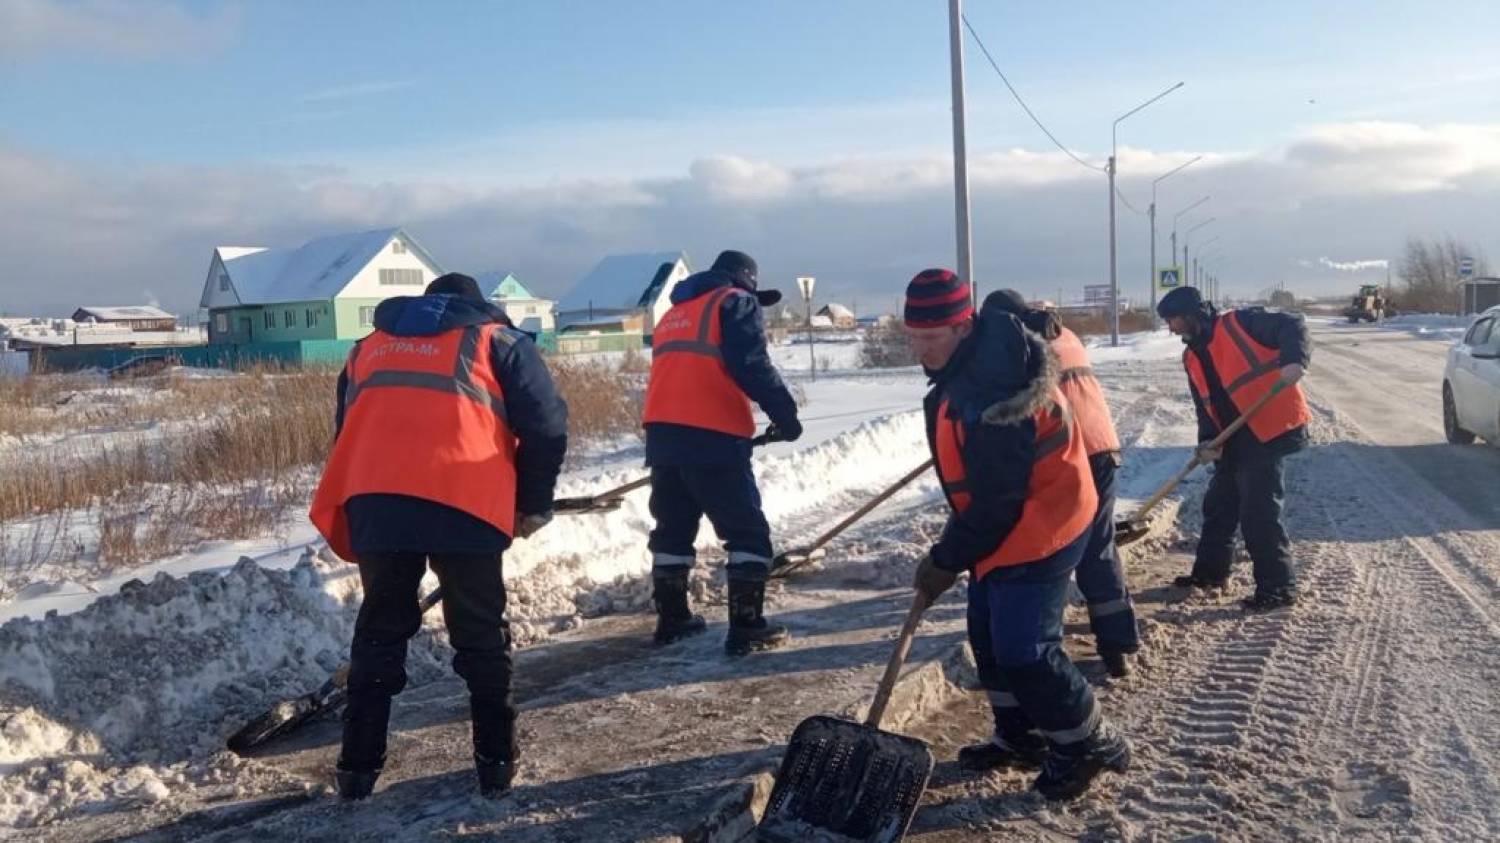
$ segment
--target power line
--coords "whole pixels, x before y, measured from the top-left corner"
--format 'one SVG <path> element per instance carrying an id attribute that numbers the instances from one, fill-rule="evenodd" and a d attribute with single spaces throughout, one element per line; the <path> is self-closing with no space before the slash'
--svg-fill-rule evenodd
<path id="1" fill-rule="evenodd" d="M 1120 190 L 1116 187 L 1115 192 L 1116 197 L 1131 211 L 1139 215 L 1144 215 L 1145 213 L 1131 204 Z"/>
<path id="2" fill-rule="evenodd" d="M 1020 106 L 1042 132 L 1063 152 L 1080 165 L 1099 172 L 1105 172 L 1104 168 L 1089 163 L 1070 150 L 1040 121 L 1002 71 L 969 21 L 963 16 L 962 21 L 992 67 Z"/>

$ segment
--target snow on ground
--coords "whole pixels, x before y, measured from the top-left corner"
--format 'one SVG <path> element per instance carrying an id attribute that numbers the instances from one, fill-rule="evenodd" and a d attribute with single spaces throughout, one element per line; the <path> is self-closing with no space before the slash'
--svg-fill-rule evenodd
<path id="1" fill-rule="evenodd" d="M 1402 314 L 1377 323 L 1383 328 L 1404 331 L 1425 339 L 1432 339 L 1446 341 L 1456 341 L 1462 338 L 1476 317 L 1438 314 Z"/>
<path id="2" fill-rule="evenodd" d="M 1103 705 L 1137 743 L 1137 767 L 1072 807 L 1048 807 L 1025 795 L 1021 773 L 958 780 L 944 767 L 912 833 L 925 843 L 999 833 L 1021 839 L 1496 838 L 1500 831 L 1494 686 L 1500 629 L 1500 492 L 1491 482 L 1500 452 L 1445 446 L 1432 396 L 1443 348 L 1385 327 L 1319 324 L 1308 386 L 1315 410 L 1314 447 L 1291 462 L 1287 513 L 1309 600 L 1294 612 L 1244 617 L 1227 596 L 1191 596 L 1164 584 L 1187 565 L 1206 472 L 1193 474 L 1167 502 L 1161 535 L 1132 548 L 1130 568 L 1146 618 L 1147 653 L 1135 678 L 1100 688 Z M 308 755 L 306 769 L 242 760 L 214 751 L 226 734 L 271 700 L 315 688 L 345 653 L 359 588 L 350 566 L 295 551 L 308 537 L 299 523 L 280 557 L 228 565 L 238 546 L 201 558 L 67 615 L 16 617 L 0 630 L 0 821 L 10 825 L 63 824 L 88 812 L 140 811 L 146 806 L 261 797 L 314 786 L 328 759 Z M 802 543 L 927 457 L 917 405 L 926 383 L 918 369 L 867 371 L 833 364 L 813 378 L 792 368 L 805 346 L 774 349 L 806 401 L 807 437 L 758 452 L 755 466 L 772 526 L 782 547 Z M 601 615 L 648 609 L 645 491 L 609 515 L 562 517 L 506 558 L 516 636 L 528 644 Z M 1089 343 L 1127 454 L 1119 478 L 1126 513 L 1185 462 L 1195 429 L 1176 339 L 1160 332 Z M 941 522 L 940 498 L 929 474 L 840 539 L 822 581 L 897 589 Z M 487 811 L 447 791 L 467 784 L 451 775 L 378 795 L 372 816 L 411 816 L 435 833 L 456 831 Z M 413 693 L 451 697 L 441 626 L 433 616 L 412 649 Z M 640 450 L 627 447 L 562 480 L 561 496 L 599 491 L 640 476 Z M 931 735 L 945 766 L 955 746 L 986 728 L 982 704 L 972 701 Z M 849 591 L 800 591 L 792 584 L 776 595 L 775 611 L 813 611 L 834 622 Z M 637 658 L 630 671 L 690 671 L 713 654 L 711 640 L 682 653 Z M 715 540 L 705 524 L 694 596 L 701 604 L 718 599 Z M 629 720 L 648 705 L 634 692 L 593 701 L 630 742 Z M 350 818 L 336 811 L 279 827 L 334 837 Z M 546 757 L 533 761 L 527 788 L 540 795 L 550 784 Z M 780 691 L 795 696 L 800 673 L 775 675 Z M 731 675 L 716 678 L 673 690 L 698 695 Z M 419 755 L 433 734 L 418 731 L 405 746 Z M 526 806 L 519 798 L 501 812 L 524 823 Z M 628 788 L 655 787 L 648 764 Z M 1248 563 L 1240 562 L 1233 589 L 1248 588 Z M 522 725 L 541 730 L 550 715 L 537 711 Z"/>

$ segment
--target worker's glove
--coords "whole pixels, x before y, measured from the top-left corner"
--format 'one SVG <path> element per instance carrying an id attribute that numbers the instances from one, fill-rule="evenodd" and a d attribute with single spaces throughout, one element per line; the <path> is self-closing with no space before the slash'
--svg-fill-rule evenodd
<path id="1" fill-rule="evenodd" d="M 959 574 L 937 567 L 929 552 L 923 557 L 916 570 L 913 586 L 928 607 L 934 604 L 957 580 Z"/>
<path id="2" fill-rule="evenodd" d="M 533 535 L 553 520 L 553 512 L 549 510 L 538 514 L 523 514 L 518 517 L 515 529 L 515 538 L 526 539 Z"/>
<path id="3" fill-rule="evenodd" d="M 1217 462 L 1222 457 L 1223 445 L 1215 446 L 1211 441 L 1198 444 L 1196 451 L 1197 458 L 1200 463 L 1205 464 Z"/>
<path id="4" fill-rule="evenodd" d="M 794 442 L 800 438 L 803 432 L 803 428 L 800 422 L 795 416 L 780 423 L 773 423 L 766 432 L 767 437 L 769 441 L 774 441 Z"/>
<path id="5" fill-rule="evenodd" d="M 1300 364 L 1293 363 L 1281 367 L 1280 372 L 1280 380 L 1287 385 L 1291 385 L 1296 383 L 1301 380 L 1304 375 L 1304 367 Z"/>

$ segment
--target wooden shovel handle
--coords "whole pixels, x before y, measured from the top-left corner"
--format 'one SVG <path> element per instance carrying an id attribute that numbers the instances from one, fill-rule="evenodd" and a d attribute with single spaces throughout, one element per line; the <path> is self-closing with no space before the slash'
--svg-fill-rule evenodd
<path id="1" fill-rule="evenodd" d="M 1205 446 L 1198 446 L 1189 462 L 1142 504 L 1131 520 L 1136 521 L 1143 520 L 1147 513 L 1157 505 L 1169 494 L 1197 467 L 1202 463 L 1198 451 L 1202 447 L 1220 448 L 1276 395 L 1289 385 L 1287 381 L 1278 380 L 1268 393 L 1260 397 L 1226 428 Z"/>
<path id="2" fill-rule="evenodd" d="M 588 511 L 606 502 L 611 501 L 639 488 L 646 486 L 651 482 L 650 474 L 619 486 L 594 495 L 555 499 L 554 504 L 554 511 Z M 755 437 L 751 441 L 752 448 L 770 443 L 769 434 L 764 433 Z"/>
<path id="3" fill-rule="evenodd" d="M 929 458 L 884 490 L 816 539 L 806 550 L 810 553 L 823 547 L 830 541 L 923 473 L 933 465 L 933 460 Z"/>
<path id="4" fill-rule="evenodd" d="M 874 728 L 878 728 L 888 705 L 896 682 L 910 650 L 916 630 L 927 607 L 927 603 L 922 593 L 917 593 L 914 597 L 912 606 L 906 618 L 866 719 L 866 725 Z"/>

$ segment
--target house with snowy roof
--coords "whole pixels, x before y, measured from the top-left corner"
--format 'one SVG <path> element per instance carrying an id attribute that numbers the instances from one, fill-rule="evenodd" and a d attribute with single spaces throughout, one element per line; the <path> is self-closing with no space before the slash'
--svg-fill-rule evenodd
<path id="1" fill-rule="evenodd" d="M 489 300 L 502 307 L 519 329 L 538 336 L 556 331 L 555 301 L 538 297 L 511 272 L 503 271 L 489 271 L 475 276 L 480 289 Z"/>
<path id="2" fill-rule="evenodd" d="M 856 319 L 852 310 L 840 304 L 830 303 L 817 311 L 816 316 L 825 317 L 830 325 L 835 328 L 845 330 L 854 328 L 856 324 Z"/>
<path id="3" fill-rule="evenodd" d="M 375 306 L 388 297 L 421 294 L 428 283 L 443 272 L 441 266 L 414 239 L 399 227 L 319 238 L 293 248 L 220 246 L 214 250 L 199 306 L 209 311 L 209 344 L 263 345 L 331 340 L 353 341 L 372 331 Z"/>
<path id="4" fill-rule="evenodd" d="M 154 306 L 146 305 L 128 306 L 86 306 L 77 309 L 71 317 L 72 322 L 99 325 L 107 325 L 134 332 L 152 332 L 175 331 L 177 327 L 177 319 L 174 315 Z"/>
<path id="5" fill-rule="evenodd" d="M 605 256 L 558 301 L 559 350 L 565 351 L 622 350 L 625 346 L 647 344 L 657 322 L 671 306 L 671 291 L 691 273 L 685 251 L 624 254 Z M 620 334 L 620 339 L 612 341 L 569 341 L 569 337 L 604 337 Z"/>

